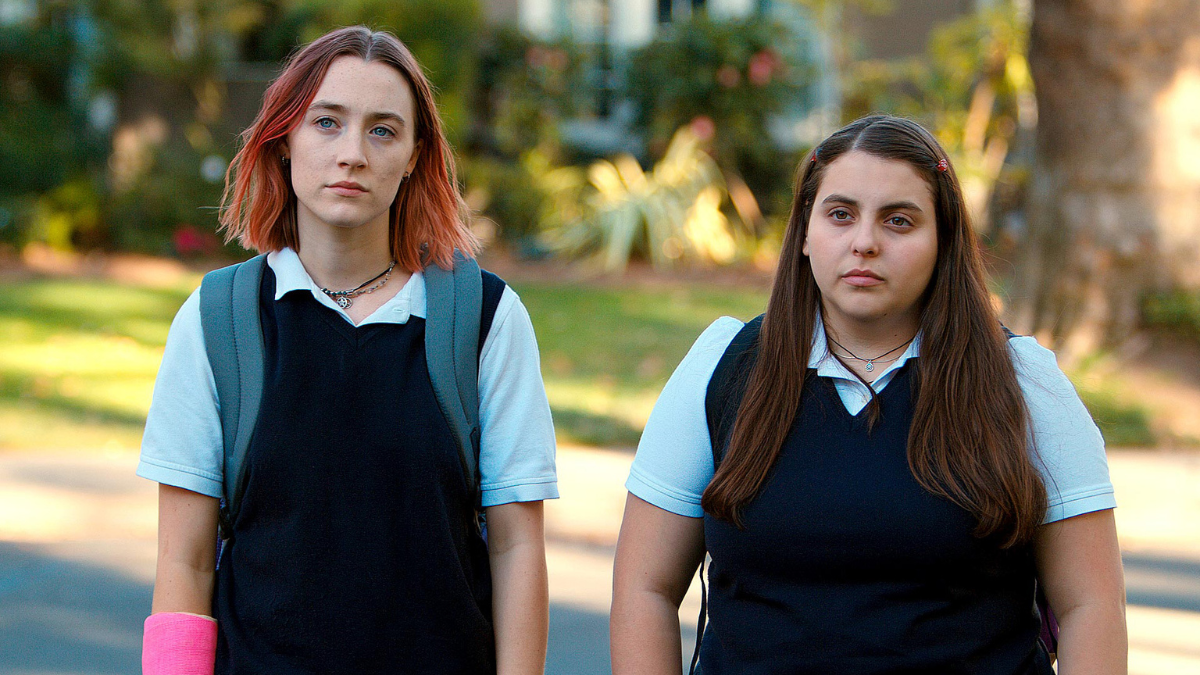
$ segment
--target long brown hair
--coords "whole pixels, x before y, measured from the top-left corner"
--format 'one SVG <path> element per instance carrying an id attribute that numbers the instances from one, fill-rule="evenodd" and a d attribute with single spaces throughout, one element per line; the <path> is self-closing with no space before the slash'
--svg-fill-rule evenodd
<path id="1" fill-rule="evenodd" d="M 404 77 L 413 92 L 415 113 L 414 131 L 420 156 L 409 178 L 402 182 L 390 210 L 390 243 L 392 255 L 402 268 L 415 273 L 429 261 L 449 269 L 456 248 L 473 257 L 479 246 L 466 224 L 466 211 L 457 182 L 454 159 L 444 135 L 431 88 L 418 62 L 400 40 L 390 33 L 356 26 L 331 31 L 296 52 L 265 92 L 263 103 L 254 123 L 241 134 L 242 146 L 227 171 L 220 221 L 228 240 L 238 239 L 244 247 L 262 252 L 288 247 L 299 250 L 295 197 L 289 177 L 280 160 L 281 146 L 313 100 L 331 63 L 340 56 L 355 56 L 369 62 L 378 61 L 393 67 Z"/>
<path id="2" fill-rule="evenodd" d="M 704 493 L 701 504 L 708 513 L 741 525 L 741 509 L 758 494 L 776 461 L 799 408 L 821 299 L 808 257 L 801 253 L 814 203 L 826 166 L 851 150 L 910 164 L 928 183 L 934 196 L 938 251 L 934 272 L 925 293 L 920 319 L 921 354 L 913 374 L 915 402 L 907 449 L 909 467 L 916 480 L 929 492 L 946 497 L 977 517 L 976 537 L 996 537 L 1005 547 L 1029 541 L 1044 518 L 1047 500 L 1042 480 L 1033 463 L 1028 437 L 1028 413 L 1008 351 L 1004 332 L 989 300 L 981 256 L 967 214 L 961 188 L 945 153 L 930 133 L 913 121 L 889 116 L 869 116 L 853 122 L 820 143 L 805 160 L 798 176 L 794 202 L 775 279 L 757 344 L 757 355 L 723 460 Z"/>

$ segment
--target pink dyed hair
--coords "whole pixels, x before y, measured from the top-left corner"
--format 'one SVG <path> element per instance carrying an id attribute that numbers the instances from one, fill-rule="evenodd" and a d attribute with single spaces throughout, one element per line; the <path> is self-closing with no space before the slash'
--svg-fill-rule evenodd
<path id="1" fill-rule="evenodd" d="M 416 118 L 414 129 L 420 157 L 410 177 L 401 184 L 390 211 L 391 253 L 400 266 L 411 272 L 423 269 L 430 262 L 449 270 L 456 249 L 473 258 L 480 245 L 466 225 L 467 212 L 459 190 L 454 159 L 443 132 L 430 84 L 410 51 L 393 34 L 357 26 L 331 31 L 292 55 L 282 72 L 266 90 L 262 106 L 254 122 L 241 135 L 241 148 L 228 168 L 219 221 L 228 241 L 236 239 L 246 248 L 262 252 L 289 247 L 299 251 L 294 192 L 280 160 L 281 146 L 289 132 L 298 124 L 311 103 L 331 63 L 338 57 L 350 55 L 391 65 L 406 79 L 413 93 Z"/>

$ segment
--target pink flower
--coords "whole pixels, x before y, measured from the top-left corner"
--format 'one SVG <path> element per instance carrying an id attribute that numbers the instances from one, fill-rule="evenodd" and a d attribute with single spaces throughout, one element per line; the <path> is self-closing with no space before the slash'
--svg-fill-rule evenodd
<path id="1" fill-rule="evenodd" d="M 545 65 L 550 69 L 557 72 L 563 71 L 567 68 L 569 61 L 568 56 L 564 50 L 556 48 L 546 50 L 544 60 Z"/>
<path id="2" fill-rule="evenodd" d="M 174 231 L 172 240 L 176 251 L 179 255 L 184 256 L 200 253 L 211 253 L 216 247 L 211 235 L 207 235 L 190 224 L 182 224 Z"/>
<path id="3" fill-rule="evenodd" d="M 546 60 L 546 51 L 539 46 L 535 45 L 528 48 L 525 56 L 528 66 L 535 68 L 542 66 Z"/>
<path id="4" fill-rule="evenodd" d="M 696 117 L 691 121 L 690 126 L 692 131 L 699 140 L 703 142 L 710 140 L 714 135 L 716 130 L 715 125 L 712 119 L 704 114 Z"/>
<path id="5" fill-rule="evenodd" d="M 718 84 L 725 88 L 730 89 L 736 87 L 740 82 L 741 76 L 737 69 L 730 65 L 723 65 L 717 72 L 715 78 Z"/>
<path id="6" fill-rule="evenodd" d="M 767 50 L 763 50 L 754 55 L 749 62 L 747 75 L 750 82 L 756 86 L 760 87 L 769 83 L 776 65 L 776 58 L 772 53 Z"/>

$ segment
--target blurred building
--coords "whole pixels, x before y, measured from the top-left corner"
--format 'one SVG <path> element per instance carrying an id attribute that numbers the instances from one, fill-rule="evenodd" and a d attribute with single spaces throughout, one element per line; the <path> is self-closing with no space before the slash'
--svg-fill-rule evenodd
<path id="1" fill-rule="evenodd" d="M 788 105 L 788 113 L 773 120 L 770 129 L 774 141 L 782 147 L 808 146 L 841 124 L 839 71 L 845 59 L 902 59 L 922 55 L 934 26 L 990 5 L 1000 0 L 896 0 L 870 13 L 851 3 L 823 3 L 823 15 L 814 15 L 809 4 L 800 0 L 483 0 L 485 15 L 491 23 L 517 25 L 524 32 L 543 41 L 567 38 L 606 52 L 590 81 L 596 82 L 597 109 L 604 113 L 593 118 L 568 122 L 563 130 L 566 141 L 600 154 L 631 149 L 629 128 L 635 111 L 613 94 L 620 90 L 627 54 L 651 42 L 659 31 L 702 10 L 715 20 L 763 14 L 787 26 L 796 39 L 779 48 L 797 61 L 816 64 L 819 76 Z"/>

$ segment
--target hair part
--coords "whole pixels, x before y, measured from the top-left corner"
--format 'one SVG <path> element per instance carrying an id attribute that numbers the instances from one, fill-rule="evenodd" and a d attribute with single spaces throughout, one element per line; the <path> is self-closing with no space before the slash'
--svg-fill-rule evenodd
<path id="1" fill-rule="evenodd" d="M 253 123 L 240 135 L 241 147 L 227 170 L 219 220 L 228 242 L 237 239 L 243 247 L 261 252 L 300 247 L 296 216 L 296 197 L 280 155 L 288 134 L 301 122 L 333 60 L 343 56 L 355 56 L 367 62 L 380 62 L 395 68 L 409 84 L 414 100 L 417 162 L 410 176 L 402 182 L 390 209 L 389 229 L 391 252 L 398 265 L 410 272 L 419 271 L 431 262 L 449 270 L 456 249 L 473 258 L 480 246 L 466 224 L 468 213 L 459 188 L 454 157 L 445 138 L 430 85 L 420 65 L 402 42 L 391 33 L 355 26 L 332 31 L 296 51 L 264 94 L 263 104 Z"/>
<path id="2" fill-rule="evenodd" d="M 809 371 L 808 364 L 821 298 L 808 257 L 801 253 L 818 189 L 827 166 L 848 151 L 858 151 L 908 164 L 927 180 L 934 197 L 938 252 L 934 272 L 924 295 L 920 317 L 921 353 L 913 372 L 914 408 L 906 456 L 913 476 L 924 489 L 950 500 L 975 516 L 977 537 L 994 537 L 1006 547 L 1029 542 L 1044 518 L 1047 501 L 1043 480 L 1032 462 L 1035 451 L 1028 440 L 1029 416 L 1008 350 L 1007 340 L 987 292 L 985 270 L 958 181 L 943 149 L 928 131 L 908 119 L 879 115 L 862 118 L 841 129 L 814 148 L 800 167 L 793 205 L 772 290 L 756 346 L 758 352 L 723 460 L 701 498 L 704 510 L 741 527 L 741 510 L 757 496 L 770 474 L 798 412 Z M 873 398 L 871 416 L 880 414 Z"/>

